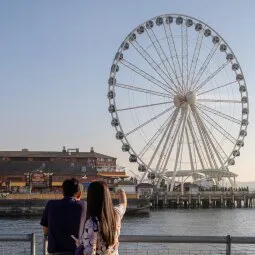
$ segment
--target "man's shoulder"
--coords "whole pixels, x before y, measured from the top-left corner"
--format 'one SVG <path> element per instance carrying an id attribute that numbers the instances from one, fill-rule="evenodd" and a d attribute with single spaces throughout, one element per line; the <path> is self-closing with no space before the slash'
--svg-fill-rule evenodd
<path id="1" fill-rule="evenodd" d="M 65 205 L 67 205 L 72 207 L 81 208 L 85 208 L 86 206 L 86 201 L 82 200 L 83 201 L 69 200 L 64 199 L 61 199 L 57 200 L 49 200 L 46 205 L 48 208 L 61 207 Z"/>
<path id="2" fill-rule="evenodd" d="M 80 200 L 76 202 L 78 203 L 78 204 L 83 207 L 86 207 L 87 203 L 86 200 Z"/>
<path id="3" fill-rule="evenodd" d="M 50 206 L 56 205 L 60 203 L 61 203 L 61 199 L 57 199 L 59 200 L 48 200 L 47 204 L 45 205 Z"/>

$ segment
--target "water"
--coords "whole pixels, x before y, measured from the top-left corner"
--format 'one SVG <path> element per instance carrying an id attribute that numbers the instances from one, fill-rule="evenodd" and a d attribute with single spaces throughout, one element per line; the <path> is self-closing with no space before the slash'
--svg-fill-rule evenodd
<path id="1" fill-rule="evenodd" d="M 164 210 L 152 211 L 149 217 L 124 217 L 122 224 L 122 234 L 131 235 L 198 235 L 211 236 L 209 235 L 221 236 L 229 234 L 233 236 L 255 236 L 255 209 L 200 209 L 196 210 Z M 35 232 L 37 241 L 38 250 L 38 254 L 41 254 L 43 237 L 42 233 L 42 229 L 39 223 L 40 218 L 24 218 L 20 219 L 16 218 L 0 218 L 0 233 L 7 233 L 11 234 L 24 233 L 30 233 Z M 158 247 L 157 249 L 169 249 L 174 250 L 185 249 L 189 250 L 194 249 L 210 249 L 214 250 L 219 249 L 225 249 L 225 245 L 216 245 L 210 244 L 206 245 L 192 244 L 188 245 L 178 244 L 166 244 L 162 245 L 158 244 L 122 244 L 122 249 L 133 248 L 145 249 Z M 255 246 L 240 245 L 235 249 L 244 250 L 251 249 L 255 252 Z"/>

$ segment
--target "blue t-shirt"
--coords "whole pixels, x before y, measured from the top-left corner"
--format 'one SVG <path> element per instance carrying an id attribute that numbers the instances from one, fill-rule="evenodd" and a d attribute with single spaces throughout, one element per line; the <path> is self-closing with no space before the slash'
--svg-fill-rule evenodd
<path id="1" fill-rule="evenodd" d="M 83 203 L 74 199 L 70 197 L 66 197 L 60 200 L 51 200 L 47 203 L 44 211 L 42 216 L 40 224 L 43 226 L 48 227 L 48 252 L 51 253 L 56 252 L 71 251 L 75 251 L 76 247 L 74 240 L 71 237 L 71 235 L 78 237 L 79 232 L 79 228 L 83 207 Z"/>

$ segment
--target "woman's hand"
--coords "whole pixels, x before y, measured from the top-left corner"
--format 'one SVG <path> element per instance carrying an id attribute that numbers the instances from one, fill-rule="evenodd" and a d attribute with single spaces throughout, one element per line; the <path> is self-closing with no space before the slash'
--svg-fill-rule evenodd
<path id="1" fill-rule="evenodd" d="M 123 204 L 126 208 L 127 204 L 127 199 L 126 194 L 124 189 L 118 189 L 116 192 L 117 196 L 118 194 L 120 204 Z"/>
<path id="2" fill-rule="evenodd" d="M 118 189 L 116 192 L 117 195 L 119 195 L 124 192 L 125 194 L 125 190 L 123 189 Z"/>
<path id="3" fill-rule="evenodd" d="M 75 241 L 76 247 L 80 246 L 81 244 L 80 240 L 78 239 L 73 235 L 71 235 L 71 238 Z"/>

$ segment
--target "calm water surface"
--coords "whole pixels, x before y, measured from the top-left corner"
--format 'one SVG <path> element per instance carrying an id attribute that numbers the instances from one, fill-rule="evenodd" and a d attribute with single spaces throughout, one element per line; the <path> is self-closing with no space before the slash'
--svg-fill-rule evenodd
<path id="1" fill-rule="evenodd" d="M 122 234 L 136 235 L 208 235 L 227 235 L 229 234 L 235 236 L 255 236 L 255 209 L 202 209 L 198 210 L 164 210 L 152 211 L 149 217 L 124 217 L 122 225 Z M 40 218 L 24 218 L 20 219 L 16 218 L 0 218 L 0 233 L 11 233 L 15 234 L 20 233 L 30 233 L 35 232 L 38 245 L 38 255 L 41 251 L 42 239 L 42 229 L 39 224 Z M 170 244 L 166 245 L 159 245 L 160 248 L 171 247 L 171 249 L 180 249 L 180 245 L 174 244 Z M 217 249 L 215 247 L 220 249 L 220 245 L 207 245 L 207 248 Z M 129 244 L 123 244 L 122 247 L 127 248 L 132 246 Z M 149 245 L 136 244 L 137 247 L 146 247 Z M 193 245 L 185 245 L 185 248 L 192 249 Z M 222 250 L 226 246 L 221 246 Z M 242 247 L 246 249 L 247 245 Z M 201 245 L 201 249 L 205 248 Z M 253 248 L 255 253 L 255 248 Z"/>

